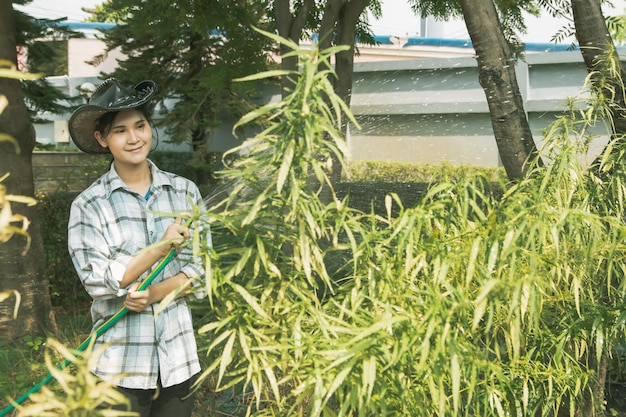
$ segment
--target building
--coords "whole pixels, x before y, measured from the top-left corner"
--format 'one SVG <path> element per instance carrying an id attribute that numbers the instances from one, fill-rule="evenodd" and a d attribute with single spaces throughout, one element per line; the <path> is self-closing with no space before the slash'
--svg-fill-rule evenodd
<path id="1" fill-rule="evenodd" d="M 448 162 L 454 164 L 489 166 L 499 166 L 500 162 L 492 130 L 486 99 L 478 81 L 478 70 L 471 41 L 439 38 L 379 36 L 375 47 L 359 45 L 355 62 L 353 91 L 351 109 L 361 125 L 361 130 L 352 129 L 348 138 L 350 159 L 432 163 Z M 516 72 L 531 127 L 537 141 L 541 140 L 543 130 L 563 108 L 567 99 L 580 94 L 587 73 L 580 52 L 570 49 L 570 45 L 558 45 L 547 43 L 528 43 L 526 47 L 526 59 L 517 63 Z M 69 46 L 69 72 L 68 76 L 48 78 L 53 84 L 72 96 L 91 89 L 101 81 L 97 77 L 100 71 L 110 71 L 123 56 L 115 51 L 94 67 L 86 63 L 104 48 L 104 44 L 94 36 L 98 28 L 106 29 L 106 24 L 88 23 L 71 23 L 72 28 L 85 31 L 86 39 L 71 39 Z M 66 124 L 70 115 L 49 116 L 51 123 L 36 125 L 38 141 L 44 143 L 70 143 Z M 231 135 L 232 121 L 225 120 L 223 125 L 215 134 L 210 150 L 223 152 L 239 143 Z M 189 146 L 181 145 L 173 148 L 188 152 Z M 273 97 L 271 91 L 265 99 L 269 100 Z"/>

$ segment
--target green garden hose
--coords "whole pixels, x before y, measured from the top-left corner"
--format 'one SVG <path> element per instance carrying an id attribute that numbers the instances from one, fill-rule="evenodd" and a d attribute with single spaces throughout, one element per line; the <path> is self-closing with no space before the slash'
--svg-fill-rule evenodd
<path id="1" fill-rule="evenodd" d="M 79 352 L 83 351 L 88 347 L 92 340 L 100 336 L 113 326 L 116 322 L 128 312 L 127 307 L 122 307 L 118 312 L 92 332 L 89 336 L 74 352 L 74 357 Z M 7 407 L 0 411 L 0 417 L 4 416 L 16 408 L 14 407 L 24 402 L 32 394 L 36 392 L 53 379 L 52 373 L 49 373 L 44 379 L 16 400 L 11 402 Z M 163 269 L 171 260 L 177 251 L 173 248 L 157 265 L 146 278 L 140 284 L 137 290 L 140 291 L 145 289 L 151 282 Z M 62 370 L 71 362 L 68 358 L 57 367 L 58 370 Z"/>

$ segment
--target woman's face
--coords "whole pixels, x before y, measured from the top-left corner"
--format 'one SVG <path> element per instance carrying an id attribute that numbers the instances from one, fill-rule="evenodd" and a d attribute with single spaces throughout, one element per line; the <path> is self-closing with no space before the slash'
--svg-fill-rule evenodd
<path id="1" fill-rule="evenodd" d="M 115 161 L 119 163 L 134 165 L 145 162 L 150 151 L 152 143 L 152 130 L 150 125 L 143 113 L 136 109 L 128 109 L 119 112 L 115 117 L 110 128 L 111 129 L 103 129 L 108 132 L 107 136 L 102 136 L 102 132 L 96 131 L 94 134 L 96 139 L 102 147 L 109 149 Z"/>

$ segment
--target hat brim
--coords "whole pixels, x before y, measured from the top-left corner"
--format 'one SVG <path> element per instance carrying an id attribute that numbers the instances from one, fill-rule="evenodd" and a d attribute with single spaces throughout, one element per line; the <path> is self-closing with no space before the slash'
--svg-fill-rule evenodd
<path id="1" fill-rule="evenodd" d="M 154 95 L 156 91 L 156 86 L 153 81 L 147 80 L 138 84 L 133 88 L 139 93 L 139 97 L 131 103 L 125 103 L 122 105 L 112 105 L 105 108 L 88 104 L 80 107 L 74 111 L 68 123 L 69 133 L 74 143 L 81 151 L 91 154 L 105 154 L 109 153 L 109 149 L 101 146 L 95 138 L 96 120 L 106 113 L 140 107 L 148 102 Z"/>

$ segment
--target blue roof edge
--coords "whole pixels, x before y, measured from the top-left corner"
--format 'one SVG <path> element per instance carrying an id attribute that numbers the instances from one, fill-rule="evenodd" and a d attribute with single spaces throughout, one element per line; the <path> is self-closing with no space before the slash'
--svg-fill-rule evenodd
<path id="1" fill-rule="evenodd" d="M 71 29 L 80 29 L 97 30 L 102 29 L 104 30 L 113 28 L 118 25 L 114 23 L 98 22 L 74 22 L 64 21 L 58 23 Z"/>
<path id="2" fill-rule="evenodd" d="M 406 42 L 401 47 L 420 46 L 446 47 L 465 48 L 473 48 L 471 40 L 466 39 L 430 38 L 416 37 L 408 37 Z M 527 51 L 559 52 L 564 51 L 579 50 L 578 45 L 549 43 L 550 42 L 536 43 L 529 42 L 524 44 L 524 49 Z M 114 23 L 94 22 L 72 22 L 67 21 L 59 23 L 72 29 L 101 30 L 110 29 L 118 25 Z M 375 35 L 374 39 L 378 44 L 387 45 L 391 45 L 395 43 L 391 39 L 400 37 L 389 35 Z M 314 40 L 318 37 L 314 36 Z"/>
<path id="3" fill-rule="evenodd" d="M 466 39 L 433 38 L 413 37 L 408 37 L 406 42 L 405 42 L 402 47 L 417 46 L 453 47 L 458 48 L 473 48 L 472 40 Z M 579 45 L 565 44 L 561 44 L 546 42 L 528 42 L 524 44 L 524 50 L 529 51 L 535 51 L 555 52 L 577 50 Z M 374 36 L 375 41 L 382 44 L 393 44 L 391 39 L 395 36 Z"/>

